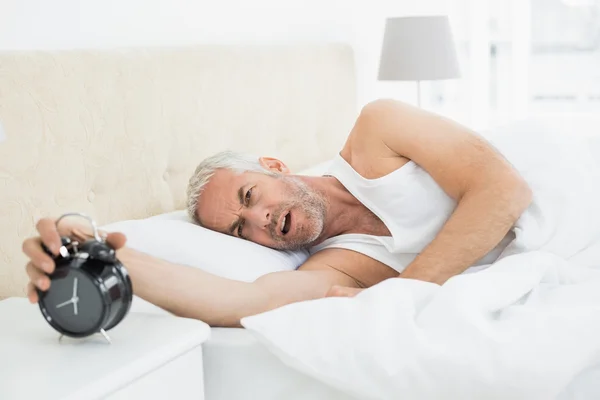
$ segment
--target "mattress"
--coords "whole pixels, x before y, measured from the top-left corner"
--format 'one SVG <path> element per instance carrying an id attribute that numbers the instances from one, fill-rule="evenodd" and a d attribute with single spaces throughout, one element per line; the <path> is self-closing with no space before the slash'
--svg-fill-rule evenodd
<path id="1" fill-rule="evenodd" d="M 203 345 L 205 391 L 205 400 L 243 400 L 247 399 L 276 400 L 356 400 L 356 399 L 333 389 L 315 380 L 288 367 L 254 338 L 250 332 L 240 328 L 211 328 L 211 339 Z"/>

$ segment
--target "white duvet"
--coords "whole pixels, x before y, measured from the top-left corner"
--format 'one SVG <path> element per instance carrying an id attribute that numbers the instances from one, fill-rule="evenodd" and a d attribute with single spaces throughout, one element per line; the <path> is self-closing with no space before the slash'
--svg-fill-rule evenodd
<path id="1" fill-rule="evenodd" d="M 511 139 L 495 142 L 531 183 L 535 193 L 534 202 L 515 225 L 516 238 L 497 262 L 480 272 L 455 276 L 442 286 L 413 280 L 391 279 L 364 291 L 355 298 L 331 298 L 298 303 L 244 319 L 242 323 L 288 365 L 361 399 L 600 399 L 600 167 L 594 156 L 600 157 L 600 146 L 594 151 L 589 141 L 576 141 L 566 135 L 552 136 L 553 126 L 525 124 L 511 127 Z"/>

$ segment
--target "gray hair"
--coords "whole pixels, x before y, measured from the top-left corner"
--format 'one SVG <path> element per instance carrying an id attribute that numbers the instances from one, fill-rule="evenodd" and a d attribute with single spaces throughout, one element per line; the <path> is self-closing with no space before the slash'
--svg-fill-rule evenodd
<path id="1" fill-rule="evenodd" d="M 269 175 L 278 175 L 266 169 L 260 164 L 258 156 L 230 151 L 222 151 L 204 160 L 197 166 L 193 175 L 189 180 L 187 191 L 187 211 L 192 220 L 201 225 L 201 222 L 197 214 L 197 207 L 200 196 L 204 188 L 217 170 L 222 169 L 228 169 L 238 174 L 248 171 L 263 173 Z"/>

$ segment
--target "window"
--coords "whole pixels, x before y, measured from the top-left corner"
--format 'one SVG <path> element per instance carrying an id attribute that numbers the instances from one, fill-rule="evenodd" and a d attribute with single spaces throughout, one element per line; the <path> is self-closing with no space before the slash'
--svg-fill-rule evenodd
<path id="1" fill-rule="evenodd" d="M 561 112 L 600 113 L 600 0 L 450 0 L 450 16 L 460 60 L 462 76 L 461 80 L 429 82 L 425 88 L 426 105 L 431 109 L 453 117 L 476 128 L 482 128 L 531 113 L 537 114 Z"/>

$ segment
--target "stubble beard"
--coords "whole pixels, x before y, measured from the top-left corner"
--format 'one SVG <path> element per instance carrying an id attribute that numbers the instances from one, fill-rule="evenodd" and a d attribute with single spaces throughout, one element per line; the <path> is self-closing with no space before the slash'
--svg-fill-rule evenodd
<path id="1" fill-rule="evenodd" d="M 275 248 L 282 250 L 288 250 L 293 251 L 308 248 L 318 239 L 323 231 L 328 203 L 324 195 L 310 187 L 303 181 L 295 177 L 286 177 L 280 178 L 286 181 L 287 191 L 290 201 L 283 204 L 276 214 L 275 221 L 279 221 L 282 212 L 286 212 L 291 209 L 293 215 L 300 211 L 304 214 L 305 220 L 302 226 L 295 225 L 295 231 L 291 233 L 290 237 L 280 236 L 279 228 L 276 224 L 271 224 L 271 234 L 275 242 Z"/>

